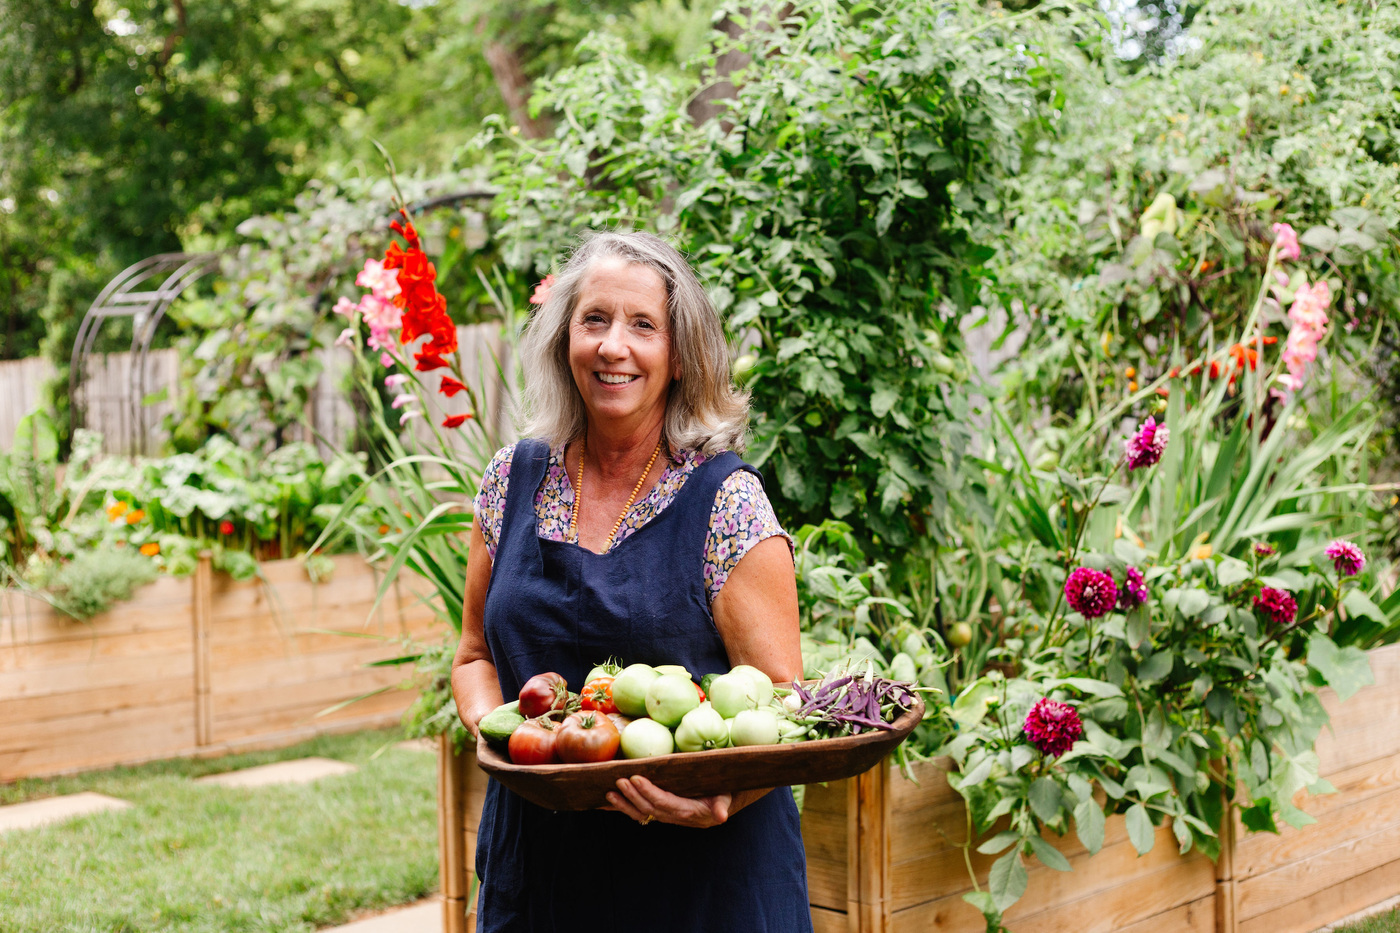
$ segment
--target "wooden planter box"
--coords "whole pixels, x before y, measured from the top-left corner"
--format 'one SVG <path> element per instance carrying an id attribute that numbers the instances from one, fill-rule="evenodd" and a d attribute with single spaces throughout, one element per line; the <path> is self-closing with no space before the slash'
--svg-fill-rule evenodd
<path id="1" fill-rule="evenodd" d="M 1308 933 L 1400 894 L 1400 679 L 1400 645 L 1371 652 L 1377 682 L 1343 704 L 1324 692 L 1333 727 L 1317 745 L 1323 772 L 1339 792 L 1299 801 L 1319 822 L 1301 830 L 1284 828 L 1281 834 L 1245 835 L 1237 825 L 1227 834 L 1218 864 L 1196 853 L 1181 857 L 1169 827 L 1159 827 L 1153 850 L 1140 858 L 1128 840 L 1122 815 L 1108 820 L 1103 849 L 1092 858 L 1072 834 L 1051 840 L 1073 865 L 1072 873 L 1055 872 L 1032 861 L 1027 894 L 1007 913 L 1006 924 L 1017 933 Z M 946 783 L 947 760 L 919 763 L 912 783 L 891 762 L 851 780 L 807 787 L 802 819 L 814 926 L 818 933 L 983 933 L 982 916 L 961 898 L 971 887 L 962 848 L 968 827 L 961 798 Z M 440 825 L 446 933 L 475 928 L 467 918 L 475 831 L 486 784 L 470 753 L 459 756 L 440 750 Z M 972 852 L 973 865 L 982 884 L 993 859 Z"/>
<path id="2" fill-rule="evenodd" d="M 394 689 L 319 717 L 330 706 L 405 680 L 406 670 L 363 667 L 368 662 L 401 654 L 399 643 L 356 635 L 433 637 L 440 627 L 430 608 L 402 583 L 369 618 L 380 578 L 360 557 L 348 555 L 335 557 L 336 573 L 326 584 L 312 584 L 298 560 L 262 563 L 263 579 L 240 583 L 213 572 L 207 558 L 189 579 L 162 578 L 86 625 L 55 612 L 45 602 L 14 591 L 0 591 L 0 781 L 177 756 L 221 753 L 239 748 L 286 743 L 317 734 L 393 724 L 412 700 L 412 692 Z"/>

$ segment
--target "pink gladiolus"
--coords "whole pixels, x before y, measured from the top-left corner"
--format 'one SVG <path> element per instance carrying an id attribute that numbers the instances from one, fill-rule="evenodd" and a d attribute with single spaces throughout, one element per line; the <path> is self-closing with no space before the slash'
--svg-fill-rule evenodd
<path id="1" fill-rule="evenodd" d="M 397 409 L 414 404 L 417 400 L 415 396 L 411 394 L 406 393 L 395 396 L 391 403 L 392 408 Z"/>
<path id="2" fill-rule="evenodd" d="M 404 411 L 400 417 L 399 423 L 401 427 L 413 418 L 421 417 L 423 413 L 417 409 L 409 409 Z"/>
<path id="3" fill-rule="evenodd" d="M 335 312 L 346 316 L 347 318 L 352 317 L 357 308 L 356 304 L 346 297 L 341 296 L 332 310 Z"/>
<path id="4" fill-rule="evenodd" d="M 401 292 L 398 280 L 398 269 L 385 269 L 382 261 L 371 258 L 366 260 L 363 270 L 357 275 L 356 284 L 371 290 L 374 297 L 387 303 Z"/>
<path id="5" fill-rule="evenodd" d="M 1328 323 L 1326 308 L 1330 303 L 1330 289 L 1325 281 L 1318 281 L 1312 285 L 1302 284 L 1296 291 L 1288 316 L 1292 324 L 1283 354 L 1283 360 L 1289 372 L 1281 381 L 1292 391 L 1296 391 L 1302 387 L 1307 368 L 1317 357 L 1319 340 L 1325 335 Z"/>
<path id="6" fill-rule="evenodd" d="M 1275 236 L 1275 241 L 1278 251 L 1278 258 L 1285 260 L 1295 260 L 1300 257 L 1301 252 L 1296 233 L 1290 225 L 1285 223 L 1274 223 L 1272 229 Z"/>
<path id="7" fill-rule="evenodd" d="M 395 362 L 394 358 L 388 353 L 386 352 L 381 354 L 380 359 L 381 365 L 387 368 L 394 366 Z"/>
<path id="8" fill-rule="evenodd" d="M 350 346 L 356 333 L 355 328 L 345 328 L 340 334 L 335 341 L 335 346 Z"/>
<path id="9" fill-rule="evenodd" d="M 409 382 L 411 377 L 405 374 L 392 374 L 385 378 L 385 386 L 392 389 L 397 389 Z"/>

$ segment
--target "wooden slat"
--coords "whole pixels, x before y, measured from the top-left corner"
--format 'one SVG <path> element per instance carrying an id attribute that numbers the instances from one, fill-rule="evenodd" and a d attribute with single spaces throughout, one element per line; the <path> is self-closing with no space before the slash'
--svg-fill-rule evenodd
<path id="1" fill-rule="evenodd" d="M 192 582 L 190 616 L 194 678 L 194 707 L 193 711 L 197 744 L 206 745 L 213 742 L 211 656 L 210 634 L 212 614 L 212 557 L 208 552 L 200 554 Z"/>
<path id="2" fill-rule="evenodd" d="M 1240 924 L 1241 933 L 1309 933 L 1394 896 L 1400 889 L 1400 861 L 1391 861 L 1377 865 L 1373 862 L 1359 861 L 1351 864 L 1344 880 L 1250 918 Z"/>
<path id="3" fill-rule="evenodd" d="M 1119 929 L 1114 933 L 1219 933 L 1215 925 L 1215 898 L 1213 895 L 1156 915 Z"/>
<path id="4" fill-rule="evenodd" d="M 1310 897 L 1353 878 L 1359 870 L 1400 860 L 1400 823 L 1393 822 L 1373 832 L 1305 858 L 1284 865 L 1251 878 L 1237 881 L 1239 915 L 1244 929 L 1249 929 L 1251 920 Z M 1379 894 L 1376 902 L 1395 895 L 1393 890 Z"/>
<path id="5" fill-rule="evenodd" d="M 811 910 L 814 933 L 850 933 L 848 926 L 848 915 L 843 912 L 815 906 Z"/>

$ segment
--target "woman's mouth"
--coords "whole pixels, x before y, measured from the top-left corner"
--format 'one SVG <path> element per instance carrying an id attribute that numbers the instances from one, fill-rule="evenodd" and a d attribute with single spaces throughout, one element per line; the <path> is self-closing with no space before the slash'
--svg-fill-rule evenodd
<path id="1" fill-rule="evenodd" d="M 613 385 L 623 385 L 631 382 L 638 378 L 638 375 L 624 374 L 616 374 L 599 372 L 595 372 L 595 377 L 604 384 Z"/>

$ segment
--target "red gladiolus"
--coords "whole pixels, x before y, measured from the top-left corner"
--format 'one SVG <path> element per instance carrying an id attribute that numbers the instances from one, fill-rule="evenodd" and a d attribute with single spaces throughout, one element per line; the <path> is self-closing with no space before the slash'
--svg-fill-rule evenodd
<path id="1" fill-rule="evenodd" d="M 470 413 L 465 414 L 448 416 L 442 423 L 442 427 L 450 429 L 459 427 L 474 416 Z"/>
<path id="2" fill-rule="evenodd" d="M 415 355 L 416 363 L 415 370 L 422 372 L 430 371 L 442 368 L 446 368 L 450 365 L 441 355 L 420 353 Z"/>
<path id="3" fill-rule="evenodd" d="M 466 389 L 465 385 L 456 379 L 450 376 L 442 376 L 439 387 L 439 391 L 449 398 Z"/>

